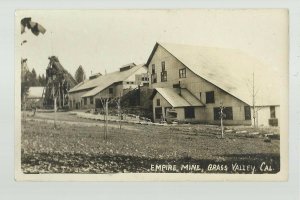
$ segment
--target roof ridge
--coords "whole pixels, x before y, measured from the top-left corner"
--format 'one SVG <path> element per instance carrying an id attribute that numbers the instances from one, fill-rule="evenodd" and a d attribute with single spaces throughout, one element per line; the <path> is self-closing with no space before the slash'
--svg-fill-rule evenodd
<path id="1" fill-rule="evenodd" d="M 214 47 L 184 44 L 167 43 L 157 42 L 154 47 L 147 61 L 147 65 L 148 67 L 158 47 L 162 48 L 190 70 L 194 74 L 207 81 L 218 88 L 225 91 L 229 94 L 247 104 L 252 105 L 252 99 L 250 93 L 248 92 L 249 88 L 248 81 L 251 81 L 253 72 L 255 73 L 256 87 L 258 86 L 264 90 L 260 90 L 260 93 L 257 98 L 257 105 L 268 105 L 276 103 L 277 101 L 275 97 L 277 93 L 275 85 L 266 84 L 262 78 L 266 74 L 277 76 L 276 68 L 270 68 L 269 65 L 263 62 L 256 57 L 241 50 L 232 48 Z"/>

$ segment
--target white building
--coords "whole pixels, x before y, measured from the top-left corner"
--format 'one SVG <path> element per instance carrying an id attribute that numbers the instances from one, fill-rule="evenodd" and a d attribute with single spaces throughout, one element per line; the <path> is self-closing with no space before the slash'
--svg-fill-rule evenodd
<path id="1" fill-rule="evenodd" d="M 134 63 L 130 63 L 130 64 L 122 66 L 118 71 L 106 74 L 93 77 L 93 78 L 80 83 L 70 90 L 69 91 L 69 104 L 71 109 L 82 109 L 101 108 L 101 99 L 107 99 L 120 97 L 122 96 L 131 90 L 138 87 L 137 81 L 136 80 L 136 76 L 142 74 L 147 73 L 147 68 L 143 64 L 139 65 L 135 65 Z"/>
<path id="2" fill-rule="evenodd" d="M 279 75 L 269 67 L 263 64 L 256 59 L 237 50 L 188 45 L 156 43 L 150 56 L 146 64 L 151 75 L 150 87 L 156 89 L 152 96 L 154 121 L 158 121 L 162 119 L 194 122 L 216 124 L 220 123 L 220 104 L 224 106 L 224 112 L 226 116 L 224 120 L 224 124 L 232 125 L 236 124 L 251 125 L 253 122 L 253 93 L 255 96 L 255 105 L 258 111 L 256 117 L 257 124 L 266 126 L 279 124 L 279 109 L 280 91 L 278 91 L 278 84 L 281 84 L 275 79 Z"/>

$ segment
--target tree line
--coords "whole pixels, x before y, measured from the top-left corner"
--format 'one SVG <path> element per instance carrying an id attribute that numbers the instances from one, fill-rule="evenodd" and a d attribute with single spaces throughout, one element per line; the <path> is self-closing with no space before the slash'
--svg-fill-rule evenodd
<path id="1" fill-rule="evenodd" d="M 41 74 L 37 75 L 35 70 L 33 67 L 32 71 L 27 70 L 24 75 L 24 80 L 27 84 L 29 87 L 34 86 L 46 86 L 46 78 L 44 74 L 40 75 Z"/>
<path id="2" fill-rule="evenodd" d="M 37 86 L 46 86 L 47 82 L 46 83 L 46 78 L 44 74 L 38 76 L 34 68 L 30 71 L 27 67 L 22 67 L 21 76 L 21 95 L 22 99 L 25 97 L 28 92 L 28 88 L 30 87 Z"/>
<path id="3" fill-rule="evenodd" d="M 26 64 L 27 59 L 22 59 L 21 84 L 21 95 L 22 99 L 25 97 L 28 92 L 28 88 L 31 87 L 37 86 L 41 86 L 45 87 L 47 84 L 47 80 L 44 74 L 40 75 L 40 73 L 38 76 L 34 68 L 30 71 L 27 66 L 27 62 Z M 80 65 L 76 71 L 75 76 L 75 80 L 79 83 L 85 80 L 86 78 L 86 76 L 83 67 Z"/>

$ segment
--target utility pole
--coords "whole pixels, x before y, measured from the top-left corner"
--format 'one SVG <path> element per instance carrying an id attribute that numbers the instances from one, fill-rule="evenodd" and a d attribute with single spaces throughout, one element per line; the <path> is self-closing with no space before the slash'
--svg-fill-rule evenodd
<path id="1" fill-rule="evenodd" d="M 54 109 L 54 128 L 56 128 L 56 113 L 57 107 L 56 109 L 57 106 L 55 94 L 55 90 L 54 79 L 53 81 L 53 95 Z"/>
<path id="2" fill-rule="evenodd" d="M 24 124 L 26 124 L 26 95 L 24 95 L 24 115 L 25 113 L 24 118 Z"/>
<path id="3" fill-rule="evenodd" d="M 108 100 L 106 100 L 105 103 L 105 113 L 106 117 L 105 126 L 105 141 L 107 139 L 108 127 Z"/>
<path id="4" fill-rule="evenodd" d="M 58 101 L 59 105 L 59 108 L 61 108 L 61 91 L 60 93 L 61 86 L 59 81 L 58 88 L 58 99 L 59 103 Z"/>
<path id="5" fill-rule="evenodd" d="M 253 124 L 255 128 L 256 126 L 256 118 L 255 103 L 255 92 L 254 77 L 254 73 L 253 71 L 252 78 L 252 99 L 253 103 L 252 101 L 253 105 L 252 104 L 253 108 Z"/>
<path id="6" fill-rule="evenodd" d="M 55 96 L 54 98 L 54 128 L 56 128 L 56 113 L 57 107 L 56 102 L 57 98 Z"/>
<path id="7" fill-rule="evenodd" d="M 119 120 L 119 129 L 121 129 L 121 122 L 122 118 L 121 107 L 121 98 L 118 98 L 117 103 L 118 110 Z"/>
<path id="8" fill-rule="evenodd" d="M 62 107 L 63 109 L 65 104 L 64 99 L 65 101 L 64 97 L 65 95 L 64 94 L 64 90 L 63 86 L 65 82 L 65 80 L 63 80 L 62 83 L 62 88 L 61 86 L 62 90 Z"/>
<path id="9" fill-rule="evenodd" d="M 224 107 L 223 108 L 223 104 L 221 101 L 220 109 L 220 113 L 221 127 L 221 137 L 224 138 L 224 134 L 223 119 L 224 115 L 223 111 Z"/>

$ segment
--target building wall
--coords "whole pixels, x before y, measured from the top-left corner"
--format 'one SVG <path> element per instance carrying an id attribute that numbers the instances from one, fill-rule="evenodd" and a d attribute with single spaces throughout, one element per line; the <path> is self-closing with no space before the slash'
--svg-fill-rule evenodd
<path id="1" fill-rule="evenodd" d="M 178 84 L 180 80 L 181 88 L 186 88 L 197 98 L 203 103 L 205 104 L 205 119 L 200 118 L 202 122 L 213 124 L 220 122 L 214 120 L 214 107 L 219 107 L 222 101 L 224 107 L 232 107 L 233 113 L 233 120 L 224 120 L 224 124 L 243 124 L 250 125 L 252 120 L 245 120 L 244 106 L 247 106 L 247 104 L 243 102 L 200 77 L 187 68 L 178 60 L 163 48 L 160 45 L 155 52 L 149 65 L 149 73 L 153 72 L 152 71 L 152 64 L 155 64 L 155 71 L 157 75 L 157 83 L 150 83 L 150 88 L 163 87 L 173 87 L 173 84 Z M 210 103 L 206 104 L 206 92 L 210 91 L 214 91 L 215 103 Z M 165 69 L 167 72 L 167 82 L 161 82 L 162 62 L 163 60 L 165 63 Z M 184 69 L 182 68 L 186 68 L 186 78 L 179 78 L 179 69 Z"/>
<path id="2" fill-rule="evenodd" d="M 87 92 L 91 90 L 90 88 L 89 90 L 85 90 L 77 92 L 71 93 L 69 93 L 69 103 L 70 109 L 76 109 L 76 103 L 80 105 L 81 106 L 77 109 L 82 109 L 83 107 L 83 102 L 81 96 Z M 74 103 L 75 100 L 75 105 Z"/>
<path id="3" fill-rule="evenodd" d="M 158 122 L 162 119 L 160 118 L 156 118 L 156 114 L 155 112 L 156 108 L 162 108 L 163 117 L 165 118 L 166 117 L 165 114 L 165 108 L 172 108 L 171 104 L 169 104 L 169 102 L 164 99 L 159 93 L 155 93 L 157 94 L 153 97 L 153 116 L 154 122 Z M 160 101 L 160 105 L 157 105 L 157 99 L 161 100 Z"/>
<path id="4" fill-rule="evenodd" d="M 145 84 L 149 84 L 149 77 L 148 73 L 143 73 L 141 74 L 136 74 L 135 77 L 135 84 L 142 86 Z"/>
<path id="5" fill-rule="evenodd" d="M 270 106 L 265 106 L 263 107 L 259 107 L 258 110 L 256 118 L 256 122 L 258 126 L 269 126 L 270 112 Z M 275 106 L 275 118 L 279 119 L 278 120 L 278 126 L 280 126 L 280 106 Z M 252 125 L 253 123 L 254 125 L 253 119 L 252 117 Z M 252 111 L 252 115 L 253 117 L 253 109 Z"/>
<path id="6" fill-rule="evenodd" d="M 147 68 L 145 67 L 141 67 L 125 80 L 126 81 L 131 81 L 135 82 L 136 80 L 136 75 L 138 75 L 142 74 L 147 73 Z"/>
<path id="7" fill-rule="evenodd" d="M 134 75 L 138 74 L 147 73 L 147 69 L 144 67 L 142 67 L 139 69 L 125 80 L 114 84 L 105 89 L 93 97 L 93 104 L 90 103 L 90 97 L 87 97 L 87 102 L 85 106 L 84 102 L 84 98 L 81 98 L 82 95 L 91 90 L 91 89 L 86 90 L 72 93 L 69 93 L 69 102 L 71 110 L 76 108 L 73 102 L 75 99 L 75 104 L 77 103 L 81 104 L 79 109 L 91 109 L 95 108 L 95 105 L 96 99 L 101 97 L 104 98 L 114 98 L 122 96 L 131 90 L 138 87 L 138 86 L 135 82 L 137 81 L 135 80 L 136 76 Z M 113 94 L 109 94 L 109 88 L 113 88 Z"/>
<path id="8" fill-rule="evenodd" d="M 156 93 L 153 98 L 153 114 L 154 122 L 158 122 L 162 119 L 160 118 L 156 118 L 155 112 L 156 108 L 162 108 L 163 117 L 166 118 L 167 118 L 167 113 L 166 109 L 171 109 L 176 111 L 177 115 L 177 121 L 184 122 L 197 122 L 202 123 L 200 122 L 205 122 L 205 108 L 203 107 L 195 107 L 195 118 L 188 118 L 190 119 L 185 118 L 185 114 L 184 110 L 186 110 L 182 107 L 176 108 L 172 108 L 171 104 L 163 98 L 163 97 L 160 93 Z M 157 105 L 157 99 L 161 100 L 160 101 L 160 106 Z"/>

